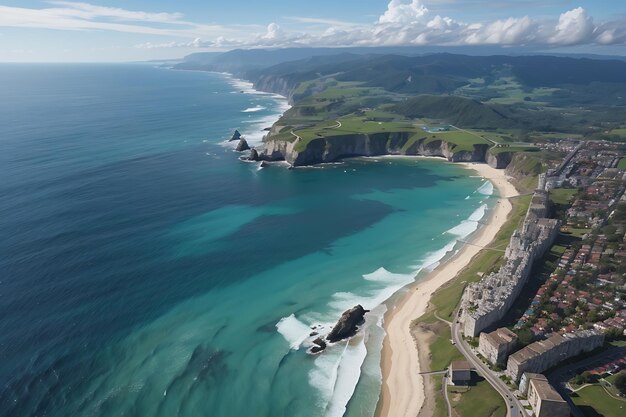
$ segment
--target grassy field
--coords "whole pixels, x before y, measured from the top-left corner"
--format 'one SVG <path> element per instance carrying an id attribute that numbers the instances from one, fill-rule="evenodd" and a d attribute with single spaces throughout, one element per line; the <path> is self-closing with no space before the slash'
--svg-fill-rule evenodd
<path id="1" fill-rule="evenodd" d="M 539 148 L 531 146 L 524 146 L 526 147 L 518 146 L 505 146 L 501 147 L 493 147 L 489 149 L 492 154 L 496 154 L 506 152 L 512 153 L 517 152 L 538 152 Z"/>
<path id="2" fill-rule="evenodd" d="M 445 399 L 443 395 L 442 386 L 442 375 L 436 375 L 432 376 L 434 383 L 434 392 L 436 393 L 435 398 L 435 407 L 433 411 L 432 417 L 448 417 L 447 406 Z"/>
<path id="3" fill-rule="evenodd" d="M 429 142 L 440 140 L 451 143 L 454 151 L 472 150 L 475 144 L 492 144 L 488 140 L 478 135 L 454 129 L 446 132 L 428 133 L 421 128 L 416 120 L 410 120 L 400 115 L 387 111 L 397 97 L 380 88 L 364 87 L 361 83 L 349 82 L 338 82 L 333 78 L 304 82 L 296 89 L 296 93 L 304 97 L 281 118 L 279 124 L 288 126 L 272 136 L 272 140 L 293 141 L 296 137 L 291 132 L 302 139 L 297 145 L 296 150 L 304 150 L 312 140 L 323 137 L 327 138 L 344 135 L 407 132 L 414 134 L 406 148 L 413 144 L 418 140 Z M 316 94 L 306 96 L 312 92 Z"/>
<path id="4" fill-rule="evenodd" d="M 590 233 L 593 229 L 579 228 L 575 228 L 569 227 L 571 228 L 567 228 L 568 234 L 576 237 L 581 238 L 586 234 Z"/>
<path id="5" fill-rule="evenodd" d="M 610 393 L 612 395 L 615 397 L 619 397 L 620 393 L 619 389 L 615 386 L 615 382 L 618 377 L 622 374 L 626 374 L 626 371 L 622 371 L 604 378 L 607 383 L 608 381 L 608 385 L 605 384 L 605 389 L 607 389 Z M 622 401 L 626 402 L 626 398 Z"/>
<path id="6" fill-rule="evenodd" d="M 521 190 L 530 192 L 536 188 L 538 179 L 538 175 L 547 169 L 544 167 L 543 158 L 547 156 L 542 152 L 524 152 L 515 154 L 514 158 L 507 168 L 507 170 L 513 173 L 514 178 L 519 178 L 515 181 L 515 185 Z"/>
<path id="7" fill-rule="evenodd" d="M 455 92 L 458 94 L 471 97 L 485 97 L 490 98 L 485 102 L 495 104 L 517 104 L 524 103 L 545 105 L 546 103 L 541 99 L 549 96 L 559 89 L 540 87 L 542 88 L 525 89 L 515 77 L 510 76 L 506 77 L 500 77 L 488 85 L 485 79 L 481 78 L 470 80 L 470 84 L 460 88 Z"/>
<path id="8" fill-rule="evenodd" d="M 573 197 L 573 196 L 577 194 L 578 190 L 576 189 L 558 188 L 550 190 L 549 194 L 550 196 L 550 200 L 555 204 L 563 205 L 567 205 Z"/>
<path id="9" fill-rule="evenodd" d="M 600 385 L 593 385 L 584 388 L 571 395 L 572 399 L 579 409 L 588 417 L 618 417 L 626 415 L 626 400 L 623 401 L 610 397 Z"/>
<path id="10" fill-rule="evenodd" d="M 453 360 L 463 360 L 463 356 L 451 342 L 451 329 L 449 325 L 433 317 L 432 328 L 438 336 L 430 346 L 431 354 L 431 370 L 445 370 Z"/>
<path id="11" fill-rule="evenodd" d="M 295 134 L 301 137 L 302 141 L 298 145 L 299 150 L 305 149 L 308 143 L 315 138 L 324 137 L 328 138 L 336 136 L 355 134 L 368 134 L 385 133 L 408 132 L 414 134 L 404 147 L 409 147 L 418 140 L 423 140 L 427 143 L 440 140 L 453 144 L 453 151 L 472 151 L 474 145 L 481 144 L 490 145 L 489 141 L 474 134 L 458 130 L 453 130 L 444 132 L 430 133 L 426 132 L 411 121 L 398 117 L 386 112 L 371 111 L 361 115 L 351 115 L 328 121 L 318 123 L 313 126 L 294 130 Z M 279 140 L 294 140 L 281 132 Z"/>
<path id="12" fill-rule="evenodd" d="M 622 170 L 626 170 L 626 158 L 622 158 L 619 162 L 618 164 L 618 168 Z"/>
<path id="13" fill-rule="evenodd" d="M 571 133 L 548 132 L 535 132 L 530 135 L 534 138 L 535 137 L 539 139 L 566 139 L 568 138 L 579 139 L 583 138 L 581 134 Z"/>
<path id="14" fill-rule="evenodd" d="M 454 387 L 448 387 L 449 396 L 454 412 L 460 417 L 505 417 L 507 413 L 506 404 L 498 392 L 494 390 L 488 382 L 482 378 L 474 385 L 470 386 L 466 392 L 455 392 Z"/>
<path id="15" fill-rule="evenodd" d="M 626 128 L 621 128 L 623 129 L 614 129 L 609 133 L 612 135 L 614 135 L 622 137 L 626 137 Z"/>
<path id="16" fill-rule="evenodd" d="M 450 131 L 431 133 L 424 132 L 427 136 L 426 143 L 436 140 L 441 140 L 457 145 L 454 149 L 455 151 L 464 150 L 472 150 L 474 144 L 482 144 L 491 145 L 491 142 L 481 137 L 465 131 L 455 130 L 450 130 Z"/>

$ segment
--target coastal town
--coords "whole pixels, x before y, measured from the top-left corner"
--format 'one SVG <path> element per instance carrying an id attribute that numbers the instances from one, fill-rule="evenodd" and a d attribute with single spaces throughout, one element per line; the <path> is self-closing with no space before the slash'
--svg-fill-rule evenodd
<path id="1" fill-rule="evenodd" d="M 615 380 L 625 376 L 624 337 L 626 333 L 626 173 L 621 162 L 624 157 L 624 145 L 605 141 L 585 142 L 565 139 L 536 145 L 544 151 L 564 155 L 562 159 L 549 162 L 545 173 L 540 174 L 521 225 L 513 233 L 506 249 L 504 261 L 498 270 L 465 287 L 451 328 L 452 342 L 465 358 L 451 363 L 448 369 L 448 380 L 454 385 L 472 385 L 470 372 L 475 372 L 490 383 L 506 402 L 507 416 L 587 416 L 583 409 L 590 407 L 583 394 L 597 386 L 605 396 L 596 393 L 594 402 L 604 402 L 605 407 L 626 407 L 625 394 L 615 386 Z M 467 370 L 467 374 L 460 378 L 460 370 Z"/>

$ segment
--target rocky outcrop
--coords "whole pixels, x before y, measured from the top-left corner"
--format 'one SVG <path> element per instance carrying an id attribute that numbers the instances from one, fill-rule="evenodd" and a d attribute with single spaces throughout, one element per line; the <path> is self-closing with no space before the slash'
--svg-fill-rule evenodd
<path id="1" fill-rule="evenodd" d="M 492 167 L 498 169 L 505 169 L 510 164 L 512 159 L 513 153 L 509 152 L 493 152 L 489 150 L 486 155 L 486 162 Z"/>
<path id="2" fill-rule="evenodd" d="M 237 145 L 235 150 L 238 152 L 242 152 L 250 149 L 250 148 L 247 142 L 244 138 L 241 138 L 239 141 L 238 145 Z"/>
<path id="3" fill-rule="evenodd" d="M 455 145 L 441 140 L 429 140 L 425 138 L 414 139 L 414 132 L 390 132 L 388 133 L 360 134 L 351 134 L 317 138 L 304 142 L 300 137 L 293 141 L 267 140 L 257 153 L 257 159 L 270 161 L 285 160 L 293 166 L 303 166 L 323 163 L 334 162 L 343 158 L 361 156 L 398 155 L 412 155 L 435 156 L 443 157 L 453 162 L 484 162 L 489 145 L 481 144 L 474 145 L 471 150 L 455 150 Z"/>
<path id="4" fill-rule="evenodd" d="M 354 335 L 358 329 L 358 327 L 364 320 L 365 313 L 369 311 L 364 309 L 361 305 L 358 305 L 344 312 L 341 317 L 326 338 L 329 342 L 333 343 L 350 337 Z"/>
<path id="5" fill-rule="evenodd" d="M 236 129 L 232 136 L 229 140 L 229 142 L 239 140 L 241 137 L 241 133 L 237 130 Z"/>
<path id="6" fill-rule="evenodd" d="M 309 350 L 310 353 L 315 354 L 322 352 L 327 346 L 327 343 L 320 337 L 319 337 L 312 341 L 313 345 Z"/>
<path id="7" fill-rule="evenodd" d="M 244 160 L 246 159 L 251 161 L 255 161 L 259 160 L 259 156 L 257 150 L 253 148 L 250 151 L 250 153 L 247 158 L 244 157 L 240 157 L 243 158 Z"/>

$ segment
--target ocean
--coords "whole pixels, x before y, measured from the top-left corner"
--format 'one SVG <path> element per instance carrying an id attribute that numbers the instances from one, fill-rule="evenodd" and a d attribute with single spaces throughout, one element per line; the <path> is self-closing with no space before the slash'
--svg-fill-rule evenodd
<path id="1" fill-rule="evenodd" d="M 494 202 L 492 184 L 455 165 L 432 159 L 404 158 L 370 158 L 295 170 L 240 161 L 227 139 L 238 128 L 254 145 L 288 105 L 281 97 L 254 91 L 251 85 L 222 74 L 176 71 L 149 65 L 40 65 L 0 64 L 0 385 L 0 416 L 273 416 L 373 416 L 380 389 L 380 351 L 385 300 L 456 249 L 477 227 Z M 327 332 L 343 311 L 359 303 L 371 311 L 362 331 L 350 341 L 337 343 L 318 356 L 307 355 L 313 329 Z"/>

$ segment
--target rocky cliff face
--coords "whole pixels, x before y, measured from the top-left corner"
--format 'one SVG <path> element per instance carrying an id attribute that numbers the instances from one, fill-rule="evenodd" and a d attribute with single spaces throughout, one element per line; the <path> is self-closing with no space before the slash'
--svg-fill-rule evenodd
<path id="1" fill-rule="evenodd" d="M 443 157 L 453 162 L 485 161 L 488 145 L 475 145 L 473 150 L 454 150 L 454 145 L 444 141 L 437 140 L 426 143 L 426 139 L 411 140 L 412 132 L 395 132 L 391 133 L 357 134 L 342 135 L 316 138 L 303 145 L 301 139 L 297 139 L 292 142 L 269 140 L 258 151 L 257 159 L 271 161 L 284 160 L 294 166 L 302 166 L 333 162 L 349 157 L 364 156 L 397 155 L 415 155 Z"/>
<path id="2" fill-rule="evenodd" d="M 499 169 L 505 169 L 511 163 L 513 153 L 509 152 L 491 153 L 489 150 L 486 155 L 486 161 L 491 167 Z"/>
<path id="3" fill-rule="evenodd" d="M 297 86 L 297 82 L 278 76 L 268 75 L 263 75 L 256 79 L 253 84 L 255 89 L 260 91 L 278 94 L 288 98 L 290 104 L 292 104 L 292 95 L 294 90 Z"/>

